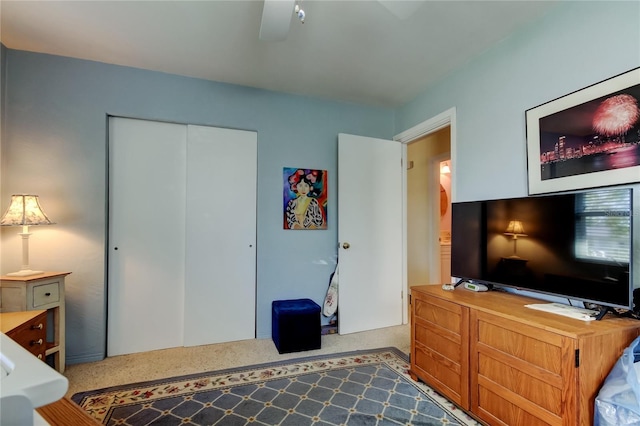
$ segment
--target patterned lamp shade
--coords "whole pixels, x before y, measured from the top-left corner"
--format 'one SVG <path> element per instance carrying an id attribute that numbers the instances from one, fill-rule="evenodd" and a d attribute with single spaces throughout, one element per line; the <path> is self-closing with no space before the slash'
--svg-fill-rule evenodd
<path id="1" fill-rule="evenodd" d="M 48 225 L 53 224 L 41 208 L 37 195 L 12 195 L 10 206 L 0 220 L 0 225 L 5 226 L 15 226 Z"/>
<path id="2" fill-rule="evenodd" d="M 23 226 L 21 235 L 22 239 L 22 266 L 20 270 L 16 272 L 8 273 L 7 276 L 26 276 L 43 273 L 41 271 L 29 269 L 29 238 L 30 234 L 27 227 L 34 225 L 49 225 L 53 223 L 41 209 L 37 195 L 12 195 L 10 206 L 0 220 L 0 225 L 5 226 Z"/>

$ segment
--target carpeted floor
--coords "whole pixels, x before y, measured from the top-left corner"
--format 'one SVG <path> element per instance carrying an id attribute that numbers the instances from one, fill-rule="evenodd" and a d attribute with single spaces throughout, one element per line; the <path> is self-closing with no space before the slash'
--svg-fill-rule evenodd
<path id="1" fill-rule="evenodd" d="M 407 356 L 396 348 L 379 349 L 299 358 L 291 360 L 120 386 L 74 394 L 72 399 L 102 423 L 110 425 L 270 425 L 476 425 L 477 423 L 425 385 L 411 380 L 407 374 L 408 364 Z"/>

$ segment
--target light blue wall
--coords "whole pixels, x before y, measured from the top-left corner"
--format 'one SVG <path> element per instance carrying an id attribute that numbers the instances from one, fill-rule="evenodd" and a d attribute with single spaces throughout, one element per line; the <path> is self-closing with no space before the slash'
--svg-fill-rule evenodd
<path id="1" fill-rule="evenodd" d="M 336 189 L 337 157 L 337 135 L 342 132 L 390 139 L 393 135 L 393 110 L 320 100 L 93 62 L 7 49 L 6 62 L 9 86 L 4 127 L 1 207 L 6 209 L 11 192 L 39 193 L 44 210 L 58 225 L 34 229 L 31 239 L 31 264 L 45 270 L 66 270 L 74 272 L 67 278 L 67 361 L 71 363 L 101 359 L 105 353 L 105 324 L 106 114 L 252 130 L 258 132 L 257 275 L 257 335 L 262 338 L 271 336 L 271 301 L 276 299 L 306 297 L 322 304 L 337 254 Z M 328 170 L 329 188 L 328 230 L 310 231 L 286 231 L 282 229 L 282 167 L 302 167 Z M 20 262 L 18 229 L 3 227 L 1 236 L 5 254 L 2 260 L 2 272 L 18 269 Z"/>
<path id="2" fill-rule="evenodd" d="M 464 68 L 460 69 L 397 111 L 396 134 L 452 107 L 456 107 L 457 125 L 457 145 L 454 151 L 454 193 L 457 201 L 527 195 L 525 116 L 526 110 L 636 67 L 640 66 L 640 1 L 572 1 L 562 3 L 550 14 L 533 26 L 507 39 Z"/>
<path id="3" fill-rule="evenodd" d="M 527 178 L 525 119 L 526 110 L 598 82 L 640 66 L 640 1 L 573 1 L 562 3 L 550 14 L 533 26 L 507 39 L 464 68 L 460 69 L 397 111 L 396 124 L 397 133 L 409 128 L 452 107 L 456 108 L 456 146 L 452 149 L 454 201 L 463 201 L 528 195 Z M 640 286 L 640 184 L 628 185 L 634 188 L 634 251 L 633 280 L 635 288 Z"/>

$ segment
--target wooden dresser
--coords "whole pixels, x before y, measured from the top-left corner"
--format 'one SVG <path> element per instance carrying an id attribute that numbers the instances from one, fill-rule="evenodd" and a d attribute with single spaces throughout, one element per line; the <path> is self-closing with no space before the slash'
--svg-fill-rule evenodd
<path id="1" fill-rule="evenodd" d="M 592 425 L 594 402 L 600 387 L 625 348 L 640 334 L 640 321 L 607 315 L 603 320 L 586 322 L 526 308 L 524 305 L 542 301 L 502 292 L 471 292 L 460 287 L 453 291 L 443 291 L 440 285 L 412 286 L 411 331 L 411 377 L 423 381 L 478 419 L 491 425 L 526 426 L 546 425 L 583 426 Z"/>

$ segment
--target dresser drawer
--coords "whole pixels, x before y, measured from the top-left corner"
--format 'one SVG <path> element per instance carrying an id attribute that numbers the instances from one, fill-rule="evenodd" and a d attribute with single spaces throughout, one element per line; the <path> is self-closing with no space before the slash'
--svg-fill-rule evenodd
<path id="1" fill-rule="evenodd" d="M 469 364 L 468 360 L 469 348 L 469 308 L 416 290 L 412 295 L 412 337 L 411 372 L 417 377 L 428 383 L 432 388 L 463 408 L 468 410 L 470 406 L 469 379 Z"/>
<path id="2" fill-rule="evenodd" d="M 457 304 L 442 300 L 437 298 L 424 295 L 414 298 L 414 307 L 415 319 L 424 323 L 430 323 L 445 330 L 447 330 L 460 335 L 462 324 L 461 319 L 465 308 Z"/>
<path id="3" fill-rule="evenodd" d="M 38 285 L 33 286 L 33 304 L 32 308 L 37 308 L 54 303 L 58 303 L 60 299 L 60 295 L 59 282 L 52 282 L 54 283 L 49 283 Z"/>
<path id="4" fill-rule="evenodd" d="M 44 359 L 46 348 L 46 325 L 47 317 L 46 310 L 39 315 L 6 333 L 13 340 L 40 359 Z"/>

